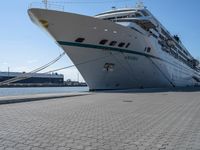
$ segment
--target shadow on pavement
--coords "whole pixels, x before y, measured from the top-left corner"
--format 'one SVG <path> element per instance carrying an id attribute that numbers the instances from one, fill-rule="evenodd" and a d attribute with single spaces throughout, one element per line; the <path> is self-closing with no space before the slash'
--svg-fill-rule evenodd
<path id="1" fill-rule="evenodd" d="M 186 87 L 182 88 L 150 88 L 138 89 L 134 89 L 118 90 L 103 90 L 93 91 L 96 93 L 156 93 L 171 92 L 200 92 L 200 87 Z"/>

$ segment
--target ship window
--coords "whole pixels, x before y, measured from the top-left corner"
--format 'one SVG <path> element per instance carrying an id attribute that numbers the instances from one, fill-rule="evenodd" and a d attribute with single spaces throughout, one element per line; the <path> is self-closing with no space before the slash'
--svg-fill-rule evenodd
<path id="1" fill-rule="evenodd" d="M 111 41 L 109 45 L 111 46 L 115 46 L 117 43 L 117 41 Z"/>
<path id="2" fill-rule="evenodd" d="M 142 15 L 138 13 L 135 13 L 135 16 L 138 17 L 142 17 Z"/>
<path id="3" fill-rule="evenodd" d="M 105 39 L 104 39 L 100 41 L 99 44 L 104 45 L 109 41 Z"/>
<path id="4" fill-rule="evenodd" d="M 136 17 L 134 13 L 133 15 L 129 16 L 135 18 Z"/>
<path id="5" fill-rule="evenodd" d="M 95 16 L 105 15 L 108 14 L 121 12 L 134 11 L 134 9 L 129 9 L 125 10 L 122 10 L 112 11 L 104 13 L 99 14 Z"/>
<path id="6" fill-rule="evenodd" d="M 105 18 L 102 20 L 111 20 L 115 19 L 115 17 L 111 17 L 109 18 Z"/>
<path id="7" fill-rule="evenodd" d="M 126 18 L 128 18 L 128 16 L 118 16 L 117 19 Z"/>
<path id="8" fill-rule="evenodd" d="M 74 41 L 77 42 L 81 43 L 86 39 L 82 38 L 78 38 Z"/>
<path id="9" fill-rule="evenodd" d="M 130 45 L 130 43 L 127 43 L 126 47 L 127 49 Z"/>
<path id="10" fill-rule="evenodd" d="M 119 45 L 117 46 L 122 47 L 126 44 L 122 42 L 120 43 L 119 44 Z"/>
<path id="11" fill-rule="evenodd" d="M 148 47 L 146 49 L 148 53 L 152 50 L 150 49 L 152 48 Z"/>
<path id="12" fill-rule="evenodd" d="M 144 16 L 149 16 L 149 14 L 145 11 L 142 10 L 141 12 L 142 12 Z"/>

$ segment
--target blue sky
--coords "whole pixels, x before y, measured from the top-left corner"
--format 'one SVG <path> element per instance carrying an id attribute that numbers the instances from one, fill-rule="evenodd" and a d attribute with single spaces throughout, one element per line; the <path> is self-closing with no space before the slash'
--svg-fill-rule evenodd
<path id="1" fill-rule="evenodd" d="M 7 71 L 9 66 L 11 71 L 27 72 L 39 67 L 57 57 L 57 56 L 64 51 L 58 47 L 50 37 L 31 22 L 27 13 L 27 9 L 32 2 L 39 2 L 42 0 L 19 0 L 12 1 L 2 1 L 0 7 L 0 16 L 1 20 L 0 25 L 0 39 L 1 43 L 0 52 L 0 71 Z M 198 0 L 143 0 L 145 4 L 148 8 L 167 29 L 173 34 L 178 34 L 181 38 L 185 46 L 191 53 L 195 58 L 200 57 L 200 1 Z M 65 4 L 65 11 L 73 12 L 91 16 L 104 11 L 109 10 L 112 6 L 116 6 L 117 8 L 127 6 L 134 6 L 136 1 L 137 0 L 66 0 L 52 0 L 50 1 L 69 2 L 102 2 L 100 3 L 91 3 L 87 4 L 81 3 L 72 4 L 72 3 Z M 71 65 L 72 63 L 69 58 L 65 55 L 59 62 L 47 69 L 47 71 L 50 70 Z M 78 72 L 75 67 L 70 69 L 61 71 L 59 72 L 65 74 L 66 79 L 70 78 L 76 81 Z"/>

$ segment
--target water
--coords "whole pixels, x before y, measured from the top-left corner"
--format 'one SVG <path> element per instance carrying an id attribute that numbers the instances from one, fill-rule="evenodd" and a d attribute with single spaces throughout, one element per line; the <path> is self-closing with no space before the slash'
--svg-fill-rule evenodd
<path id="1" fill-rule="evenodd" d="M 31 88 L 28 87 L 24 88 L 0 88 L 0 97 L 4 96 L 8 96 L 25 95 L 39 94 L 56 93 L 63 93 L 80 92 L 84 92 L 89 91 L 89 88 L 87 87 L 37 87 Z"/>

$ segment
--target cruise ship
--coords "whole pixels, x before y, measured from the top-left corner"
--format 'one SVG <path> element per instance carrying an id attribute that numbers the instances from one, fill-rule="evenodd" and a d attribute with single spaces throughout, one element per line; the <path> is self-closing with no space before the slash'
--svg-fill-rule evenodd
<path id="1" fill-rule="evenodd" d="M 146 7 L 139 3 L 133 8 L 122 8 L 118 9 L 113 7 L 111 10 L 92 16 L 88 16 L 46 8 L 36 8 L 32 7 L 28 11 L 31 20 L 41 28 L 45 30 L 66 53 L 70 58 L 80 72 L 92 92 L 94 90 L 129 89 L 136 88 L 153 88 L 176 87 L 181 87 L 200 86 L 200 70 L 199 61 L 194 58 L 184 46 L 177 35 L 172 35 L 153 15 Z"/>

